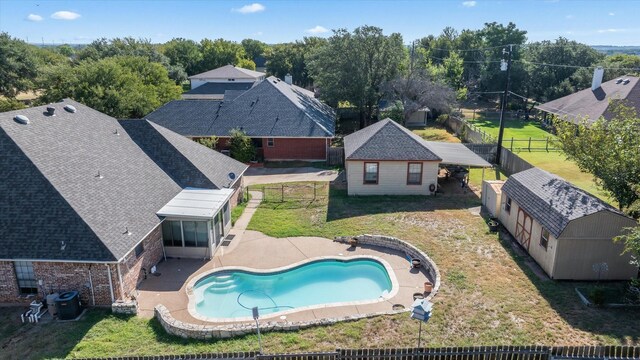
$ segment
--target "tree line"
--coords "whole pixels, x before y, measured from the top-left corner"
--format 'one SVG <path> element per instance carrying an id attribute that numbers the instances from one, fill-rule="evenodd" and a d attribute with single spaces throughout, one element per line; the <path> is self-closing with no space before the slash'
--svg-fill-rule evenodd
<path id="1" fill-rule="evenodd" d="M 438 35 L 429 35 L 406 43 L 399 33 L 386 34 L 376 26 L 362 26 L 351 31 L 337 28 L 329 38 L 309 37 L 293 42 L 270 45 L 254 39 L 246 39 L 238 43 L 221 39 L 204 39 L 198 42 L 189 39 L 175 38 L 163 44 L 153 44 L 149 40 L 129 38 L 99 39 L 85 46 L 75 48 L 68 45 L 43 48 L 27 44 L 4 33 L 0 34 L 0 111 L 21 106 L 14 100 L 17 93 L 36 90 L 39 102 L 44 103 L 71 97 L 115 117 L 141 117 L 166 102 L 179 97 L 188 76 L 229 64 L 249 69 L 264 67 L 267 73 L 281 78 L 290 73 L 296 85 L 315 89 L 323 101 L 336 108 L 351 108 L 359 115 L 360 128 L 386 114 L 394 114 L 400 122 L 420 107 L 428 107 L 438 113 L 448 112 L 457 101 L 481 97 L 494 102 L 499 97 L 488 93 L 503 91 L 506 73 L 500 69 L 501 61 L 506 58 L 505 50 L 511 50 L 511 91 L 541 103 L 590 86 L 593 65 L 623 70 L 605 70 L 605 80 L 629 73 L 628 69 L 640 69 L 640 56 L 623 54 L 605 55 L 587 45 L 561 38 L 551 41 L 527 42 L 527 32 L 510 23 L 506 25 L 492 22 L 477 30 L 446 28 Z M 513 96 L 509 105 L 513 108 L 523 108 L 527 104 Z"/>

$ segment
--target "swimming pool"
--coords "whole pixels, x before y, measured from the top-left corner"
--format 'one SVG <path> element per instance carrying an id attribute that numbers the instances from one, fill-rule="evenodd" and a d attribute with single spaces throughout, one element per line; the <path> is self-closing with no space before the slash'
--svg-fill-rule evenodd
<path id="1" fill-rule="evenodd" d="M 193 286 L 190 307 L 193 316 L 203 319 L 219 320 L 223 319 L 236 320 L 251 318 L 252 307 L 258 307 L 262 317 L 279 313 L 312 308 L 323 307 L 330 304 L 381 301 L 389 297 L 396 282 L 388 273 L 393 271 L 386 265 L 373 258 L 354 258 L 352 259 L 324 259 L 311 261 L 285 269 L 274 270 L 267 272 L 250 271 L 241 269 L 225 269 L 216 271 L 197 280 Z"/>

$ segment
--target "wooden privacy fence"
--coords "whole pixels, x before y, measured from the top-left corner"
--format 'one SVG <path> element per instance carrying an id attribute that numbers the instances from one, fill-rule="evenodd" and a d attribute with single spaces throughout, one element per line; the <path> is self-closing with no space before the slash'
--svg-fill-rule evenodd
<path id="1" fill-rule="evenodd" d="M 335 351 L 325 352 L 288 353 L 280 354 L 260 354 L 253 352 L 246 352 L 219 354 L 198 354 L 113 357 L 107 358 L 117 360 L 157 360 L 210 359 L 251 360 L 556 360 L 576 360 L 580 359 L 589 360 L 640 360 L 640 347 L 626 346 L 588 346 L 576 347 L 568 346 L 558 347 L 536 346 L 479 346 L 475 347 L 414 348 L 384 349 L 339 349 Z"/>
<path id="2" fill-rule="evenodd" d="M 465 143 L 464 145 L 472 151 L 477 155 L 481 157 L 486 161 L 490 163 L 494 163 L 497 152 L 497 144 L 483 144 Z"/>
<path id="3" fill-rule="evenodd" d="M 327 159 L 327 165 L 343 165 L 344 163 L 344 148 L 342 147 L 330 147 L 328 148 Z"/>
<path id="4" fill-rule="evenodd" d="M 525 160 L 518 156 L 508 149 L 502 146 L 501 151 L 500 163 L 499 165 L 502 171 L 508 176 L 516 173 L 522 171 L 527 170 L 534 167 L 534 166 Z"/>

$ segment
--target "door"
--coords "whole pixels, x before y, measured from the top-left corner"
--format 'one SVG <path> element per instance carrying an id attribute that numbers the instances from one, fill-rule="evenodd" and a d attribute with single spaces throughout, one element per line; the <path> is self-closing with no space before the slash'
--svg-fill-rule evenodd
<path id="1" fill-rule="evenodd" d="M 518 208 L 517 222 L 515 236 L 516 239 L 528 252 L 531 238 L 532 223 L 532 219 L 530 215 L 525 212 L 522 208 Z"/>

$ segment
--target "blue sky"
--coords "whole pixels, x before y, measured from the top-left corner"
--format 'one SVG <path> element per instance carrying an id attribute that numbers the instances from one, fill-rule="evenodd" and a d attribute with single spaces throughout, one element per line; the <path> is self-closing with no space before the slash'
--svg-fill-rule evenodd
<path id="1" fill-rule="evenodd" d="M 343 28 L 351 29 L 364 24 L 379 26 L 387 33 L 400 32 L 406 42 L 431 34 L 438 35 L 444 27 L 479 29 L 486 22 L 515 22 L 520 29 L 528 30 L 528 41 L 552 39 L 562 36 L 592 45 L 640 45 L 640 24 L 637 20 L 640 13 L 640 1 L 517 0 L 505 1 L 478 0 L 474 1 L 367 1 L 363 0 L 295 1 L 215 1 L 211 0 L 185 1 L 168 0 L 146 1 L 127 0 L 101 1 L 0 0 L 0 31 L 5 31 L 16 37 L 37 43 L 86 43 L 101 37 L 107 38 L 128 36 L 150 39 L 155 42 L 165 42 L 176 36 L 198 40 L 207 37 L 239 41 L 245 38 L 253 38 L 269 43 L 292 41 L 309 35 L 330 36 L 330 29 Z"/>

